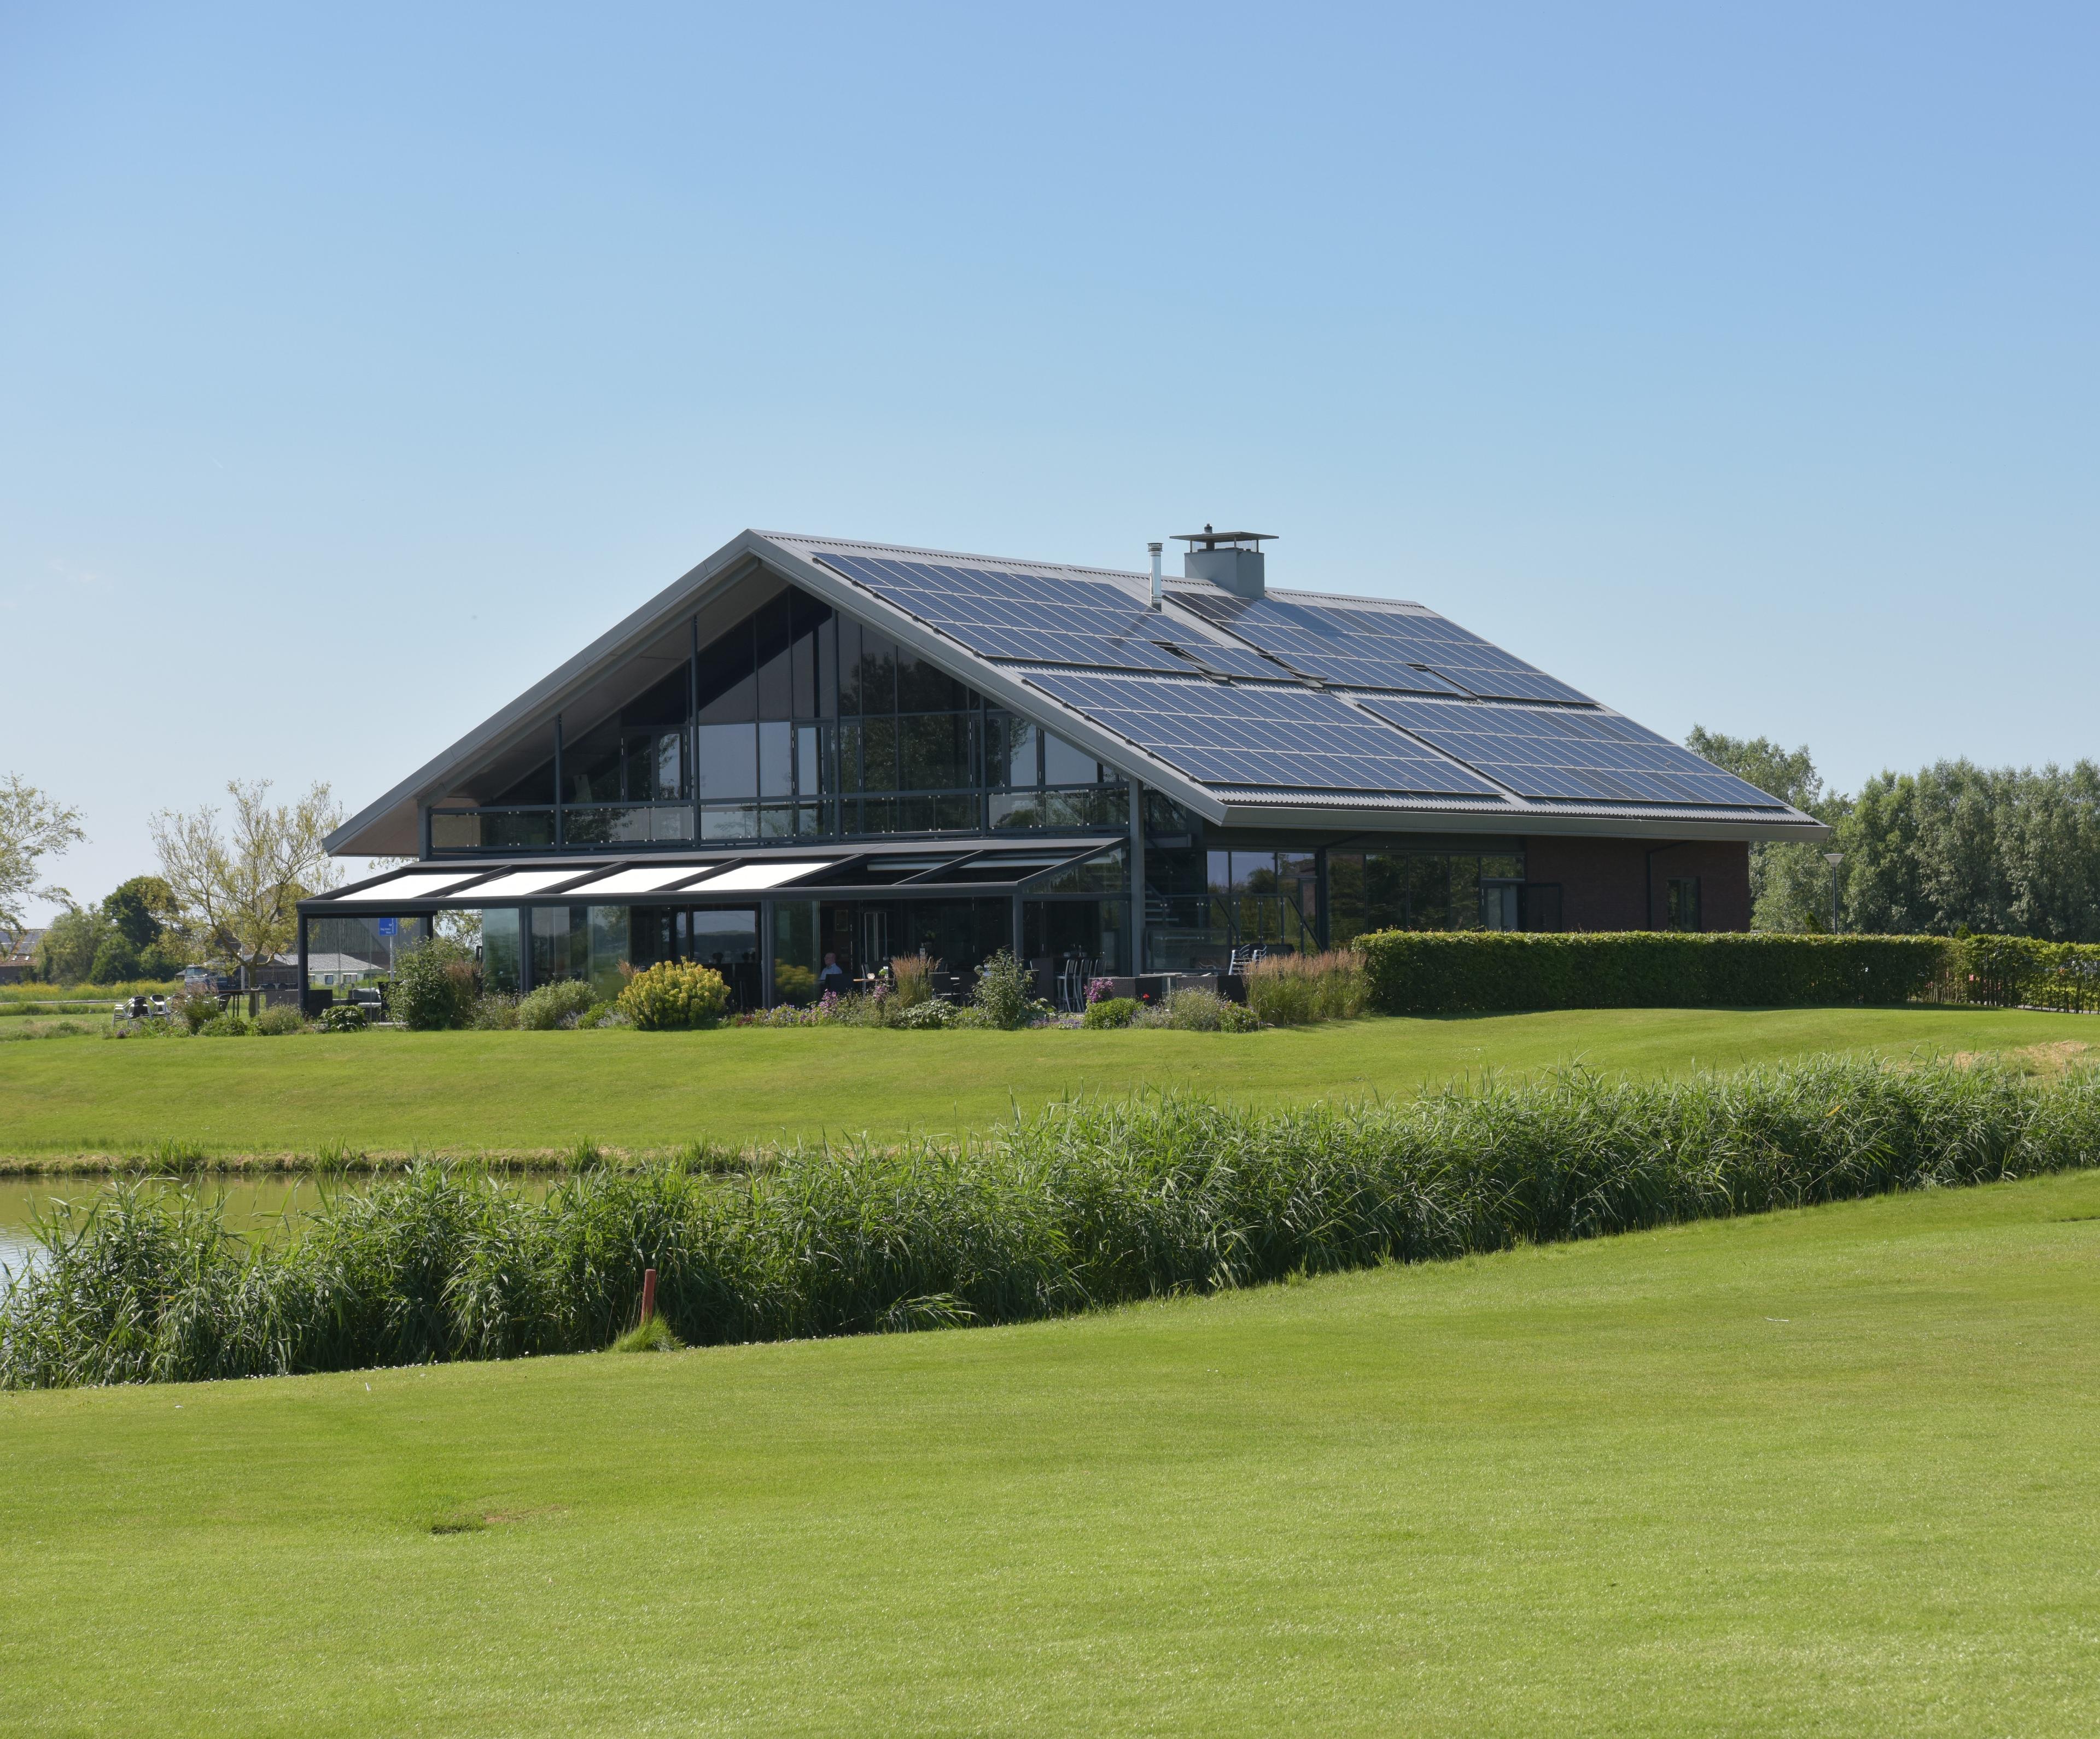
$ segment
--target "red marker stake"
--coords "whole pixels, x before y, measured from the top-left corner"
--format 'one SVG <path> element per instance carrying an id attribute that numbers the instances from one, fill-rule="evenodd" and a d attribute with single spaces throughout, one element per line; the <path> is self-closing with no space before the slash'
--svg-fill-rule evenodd
<path id="1" fill-rule="evenodd" d="M 646 1270 L 643 1281 L 640 1322 L 646 1325 L 654 1316 L 657 1278 L 657 1272 L 653 1267 Z"/>

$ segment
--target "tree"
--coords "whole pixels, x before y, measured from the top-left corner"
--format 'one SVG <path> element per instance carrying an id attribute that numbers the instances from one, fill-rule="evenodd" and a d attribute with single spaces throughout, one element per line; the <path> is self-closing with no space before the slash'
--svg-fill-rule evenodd
<path id="1" fill-rule="evenodd" d="M 228 828 L 222 832 L 219 810 L 208 806 L 190 812 L 157 811 L 149 823 L 179 925 L 209 957 L 248 969 L 259 966 L 291 948 L 297 938 L 297 902 L 336 885 L 341 876 L 322 843 L 341 819 L 325 783 L 316 783 L 297 804 L 271 806 L 267 801 L 270 782 L 232 780 L 226 788 L 234 801 Z"/>
<path id="2" fill-rule="evenodd" d="M 46 981 L 59 984 L 79 984 L 89 982 L 95 961 L 105 940 L 113 933 L 99 908 L 73 906 L 54 919 L 38 942 L 35 956 L 35 971 Z"/>
<path id="3" fill-rule="evenodd" d="M 11 772 L 0 787 L 0 940 L 10 951 L 28 923 L 26 905 L 31 898 L 70 904 L 70 897 L 63 888 L 36 885 L 39 858 L 63 853 L 69 845 L 84 841 L 78 811 L 60 803 Z"/>
<path id="4" fill-rule="evenodd" d="M 104 913 L 135 951 L 142 953 L 158 942 L 176 908 L 173 892 L 165 881 L 158 876 L 137 876 L 119 885 L 101 904 Z"/>
<path id="5" fill-rule="evenodd" d="M 1768 738 L 1735 739 L 1694 725 L 1685 746 L 1714 764 L 1824 822 L 1837 826 L 1851 807 L 1851 801 L 1841 794 L 1829 792 L 1807 745 L 1789 752 Z M 1822 856 L 1823 846 L 1761 841 L 1751 846 L 1749 864 L 1754 928 L 1769 930 L 1820 932 L 1829 927 L 1829 867 Z"/>
<path id="6" fill-rule="evenodd" d="M 1687 741 L 1694 752 L 1826 822 L 1833 830 L 1843 922 L 1847 929 L 1882 933 L 1974 932 L 2061 941 L 2100 942 L 2100 766 L 2083 760 L 2069 767 L 1983 769 L 1965 760 L 1943 761 L 1911 775 L 1885 771 L 1868 780 L 1855 798 L 1826 789 L 1805 747 L 1789 753 L 1767 739 L 1735 739 L 1696 727 Z M 1760 845 L 1751 848 L 1754 925 L 1762 929 L 1820 930 L 1829 925 L 1831 872 L 1818 845 Z"/>

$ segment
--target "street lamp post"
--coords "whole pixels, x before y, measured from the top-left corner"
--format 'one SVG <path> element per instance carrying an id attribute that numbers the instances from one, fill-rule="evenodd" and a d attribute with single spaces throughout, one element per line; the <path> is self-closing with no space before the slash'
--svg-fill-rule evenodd
<path id="1" fill-rule="evenodd" d="M 1824 858 L 1831 870 L 1831 931 L 1833 935 L 1839 931 L 1839 891 L 1838 866 L 1842 862 L 1843 853 L 1833 851 L 1824 854 Z"/>

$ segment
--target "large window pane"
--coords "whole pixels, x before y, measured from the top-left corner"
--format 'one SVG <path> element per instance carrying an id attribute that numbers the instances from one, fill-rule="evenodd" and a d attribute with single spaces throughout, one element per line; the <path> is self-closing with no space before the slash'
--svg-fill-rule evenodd
<path id="1" fill-rule="evenodd" d="M 702 836 L 703 841 L 739 841 L 757 836 L 757 810 L 753 805 L 704 805 L 701 812 Z"/>
<path id="2" fill-rule="evenodd" d="M 829 737 L 836 727 L 818 724 L 797 725 L 795 735 L 796 789 L 800 796 L 811 797 L 826 794 L 835 788 L 835 779 L 832 770 Z"/>
<path id="3" fill-rule="evenodd" d="M 774 905 L 774 995 L 776 1001 L 803 1005 L 814 1000 L 816 992 L 818 931 L 818 907 L 814 902 L 780 901 Z"/>
<path id="4" fill-rule="evenodd" d="M 755 628 L 748 619 L 700 650 L 698 662 L 699 718 L 705 723 L 724 723 L 751 720 L 756 717 Z"/>
<path id="5" fill-rule="evenodd" d="M 1442 930 L 1452 928 L 1449 859 L 1441 856 L 1425 855 L 1405 858 L 1408 889 L 1408 926 L 1411 929 Z"/>
<path id="6" fill-rule="evenodd" d="M 1091 755 L 1053 734 L 1043 733 L 1044 783 L 1052 786 L 1096 783 L 1102 777 L 1103 770 Z"/>
<path id="7" fill-rule="evenodd" d="M 862 727 L 862 788 L 870 792 L 884 792 L 898 790 L 897 721 L 893 717 L 878 717 L 871 714 L 863 718 Z"/>
<path id="8" fill-rule="evenodd" d="M 1467 855 L 1451 858 L 1451 929 L 1471 929 L 1482 927 L 1484 917 L 1480 897 L 1480 858 Z"/>
<path id="9" fill-rule="evenodd" d="M 862 631 L 858 623 L 842 617 L 836 621 L 836 652 L 839 690 L 839 711 L 843 714 L 854 714 L 862 711 L 860 695 L 860 669 Z"/>
<path id="10" fill-rule="evenodd" d="M 589 955 L 588 976 L 594 994 L 603 1001 L 617 997 L 625 982 L 620 966 L 631 962 L 630 909 L 624 906 L 589 907 L 588 928 Z"/>
<path id="11" fill-rule="evenodd" d="M 788 719 L 792 713 L 792 609 L 790 597 L 785 594 L 761 608 L 756 616 L 758 716 L 762 719 Z"/>
<path id="12" fill-rule="evenodd" d="M 975 719 L 968 713 L 958 712 L 905 717 L 899 721 L 902 766 L 901 788 L 907 790 L 938 791 L 968 788 L 977 783 L 974 748 Z"/>
<path id="13" fill-rule="evenodd" d="M 889 639 L 863 629 L 859 666 L 858 691 L 861 710 L 867 714 L 893 713 L 896 709 L 896 646 Z"/>
<path id="14" fill-rule="evenodd" d="M 785 721 L 768 721 L 758 725 L 758 795 L 763 797 L 783 797 L 793 795 L 793 726 Z"/>
<path id="15" fill-rule="evenodd" d="M 987 714 L 987 728 L 990 734 L 988 752 L 988 776 L 993 786 L 1022 789 L 1035 788 L 1041 783 L 1039 761 L 1039 733 L 1034 723 L 996 708 Z"/>
<path id="16" fill-rule="evenodd" d="M 898 654 L 898 706 L 902 713 L 958 710 L 968 705 L 969 691 L 948 673 L 902 648 Z"/>
<path id="17" fill-rule="evenodd" d="M 699 727 L 699 796 L 705 801 L 747 799 L 757 796 L 757 728 L 752 724 L 703 724 Z"/>
<path id="18" fill-rule="evenodd" d="M 491 907 L 482 910 L 482 968 L 484 986 L 491 992 L 514 995 L 521 987 L 523 933 L 520 910 L 514 907 Z"/>

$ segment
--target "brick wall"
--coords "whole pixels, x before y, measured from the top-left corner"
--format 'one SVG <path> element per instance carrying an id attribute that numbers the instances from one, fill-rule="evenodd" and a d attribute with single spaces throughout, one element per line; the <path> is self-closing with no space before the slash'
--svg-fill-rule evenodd
<path id="1" fill-rule="evenodd" d="M 1667 925 L 1666 883 L 1672 877 L 1696 876 L 1700 880 L 1702 928 L 1708 931 L 1743 931 L 1749 929 L 1750 912 L 1747 844 L 1731 841 L 1699 841 L 1657 846 L 1655 841 L 1565 836 L 1534 836 L 1525 840 L 1526 881 L 1534 884 L 1558 883 L 1562 888 L 1562 926 L 1565 930 L 1608 931 L 1660 929 Z"/>

